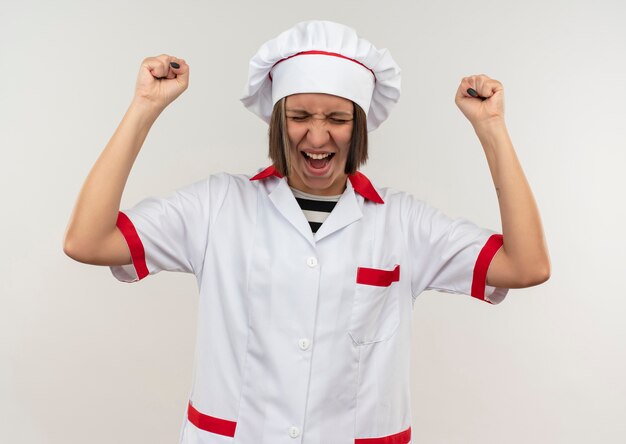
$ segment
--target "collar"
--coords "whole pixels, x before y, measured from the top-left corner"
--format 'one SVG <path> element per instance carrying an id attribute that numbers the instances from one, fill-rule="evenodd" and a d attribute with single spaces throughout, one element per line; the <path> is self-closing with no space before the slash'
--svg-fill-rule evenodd
<path id="1" fill-rule="evenodd" d="M 354 190 L 365 198 L 375 203 L 384 204 L 384 202 L 368 178 L 363 174 L 357 171 L 354 174 L 347 176 Z M 279 178 L 283 178 L 273 165 L 268 167 L 251 178 L 249 179 L 252 181 L 265 179 L 272 176 Z"/>

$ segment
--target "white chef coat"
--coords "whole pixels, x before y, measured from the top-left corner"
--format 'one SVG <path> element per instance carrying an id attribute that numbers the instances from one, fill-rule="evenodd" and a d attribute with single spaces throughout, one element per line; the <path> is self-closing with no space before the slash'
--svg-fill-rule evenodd
<path id="1" fill-rule="evenodd" d="M 406 193 L 384 188 L 377 190 L 361 172 L 351 176 L 338 203 L 317 233 L 313 234 L 286 181 L 271 166 L 255 176 L 218 174 L 187 186 L 164 198 L 149 197 L 119 214 L 117 225 L 129 243 L 133 264 L 110 267 L 115 278 L 132 283 L 162 270 L 195 273 L 200 291 L 195 366 L 191 394 L 181 432 L 182 444 L 405 444 L 411 441 L 410 352 L 412 308 L 416 297 L 426 289 L 466 294 L 495 305 L 503 300 L 508 290 L 486 286 L 486 274 L 491 260 L 502 244 L 502 236 L 463 219 L 453 219 Z"/>

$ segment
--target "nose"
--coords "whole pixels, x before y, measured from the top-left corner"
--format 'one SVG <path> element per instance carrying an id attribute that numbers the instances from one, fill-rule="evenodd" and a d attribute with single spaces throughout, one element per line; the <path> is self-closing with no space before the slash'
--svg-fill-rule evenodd
<path id="1" fill-rule="evenodd" d="M 312 148 L 320 148 L 327 144 L 330 138 L 330 132 L 328 127 L 327 127 L 325 119 L 311 119 L 312 123 L 309 125 L 306 137 L 308 142 Z"/>

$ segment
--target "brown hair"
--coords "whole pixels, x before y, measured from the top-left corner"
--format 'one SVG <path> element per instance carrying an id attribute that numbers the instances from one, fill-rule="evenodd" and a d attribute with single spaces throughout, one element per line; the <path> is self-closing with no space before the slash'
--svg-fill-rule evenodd
<path id="1" fill-rule="evenodd" d="M 272 161 L 275 168 L 282 176 L 287 176 L 290 170 L 289 147 L 289 140 L 287 132 L 285 105 L 287 98 L 282 98 L 275 104 L 273 109 L 269 127 L 269 156 Z M 345 169 L 345 174 L 354 174 L 361 165 L 365 164 L 368 158 L 368 147 L 367 118 L 365 113 L 361 107 L 353 102 L 353 109 L 354 119 L 349 151 Z"/>

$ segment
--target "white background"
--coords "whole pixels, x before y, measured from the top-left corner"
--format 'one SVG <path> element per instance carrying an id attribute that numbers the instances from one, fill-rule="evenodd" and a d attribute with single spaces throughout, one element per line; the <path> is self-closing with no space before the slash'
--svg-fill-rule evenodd
<path id="1" fill-rule="evenodd" d="M 129 105 L 141 59 L 166 52 L 186 59 L 191 67 L 190 88 L 156 122 L 131 173 L 122 201 L 123 209 L 150 195 L 162 195 L 216 172 L 251 173 L 266 165 L 266 125 L 239 103 L 249 59 L 262 43 L 301 20 L 316 18 L 345 22 L 379 47 L 388 47 L 403 71 L 403 94 L 390 119 L 371 135 L 371 159 L 364 171 L 375 184 L 406 190 L 453 216 L 462 216 L 495 230 L 501 230 L 497 201 L 482 148 L 471 127 L 454 104 L 454 94 L 462 76 L 484 73 L 504 83 L 509 131 L 541 211 L 553 266 L 551 280 L 538 287 L 511 291 L 503 303 L 495 307 L 465 296 L 431 292 L 422 294 L 415 304 L 413 360 L 413 443 L 620 443 L 626 434 L 626 244 L 624 235 L 626 176 L 626 5 L 621 1 L 515 1 L 395 2 L 345 1 L 273 2 L 55 1 L 0 1 L 0 188 L 2 192 L 0 278 L 0 443 L 176 443 L 190 388 L 196 323 L 197 291 L 194 276 L 164 272 L 135 284 L 118 283 L 106 267 L 88 266 L 69 259 L 62 251 L 63 235 L 80 186 Z"/>

